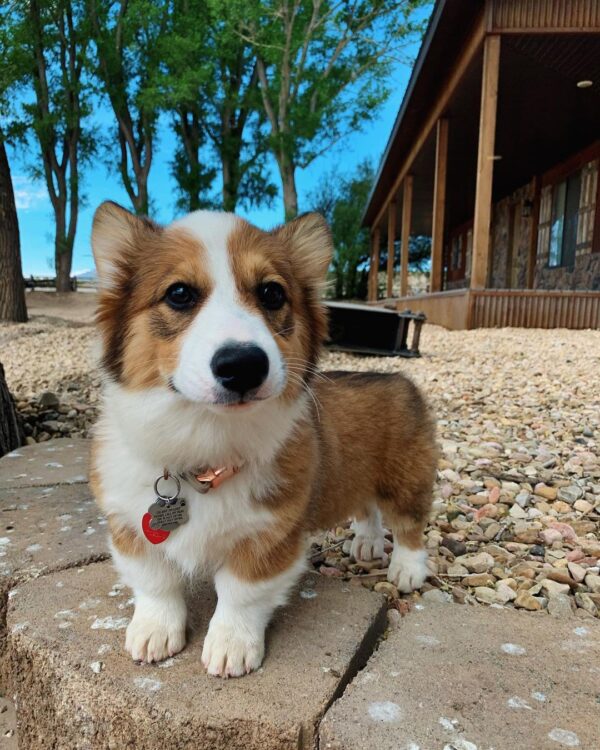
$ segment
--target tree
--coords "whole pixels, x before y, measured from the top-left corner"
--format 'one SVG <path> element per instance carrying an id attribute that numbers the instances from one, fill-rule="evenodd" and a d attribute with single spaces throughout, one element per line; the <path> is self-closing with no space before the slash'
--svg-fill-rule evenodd
<path id="1" fill-rule="evenodd" d="M 51 3 L 34 0 L 14 0 L 9 12 L 11 37 L 9 47 L 15 54 L 28 57 L 23 83 L 33 90 L 33 100 L 26 99 L 22 107 L 22 131 L 26 132 L 38 143 L 41 165 L 29 167 L 35 177 L 44 177 L 53 210 L 55 223 L 54 253 L 57 291 L 70 292 L 70 276 L 80 200 L 79 170 L 82 162 L 93 150 L 93 139 L 84 130 L 83 123 L 89 112 L 89 92 L 86 88 L 85 67 L 89 39 L 82 0 L 55 0 Z"/>
<path id="2" fill-rule="evenodd" d="M 15 125 L 8 116 L 13 113 L 11 102 L 21 82 L 22 70 L 13 55 L 8 53 L 8 43 L 11 38 L 9 16 L 6 10 L 0 12 L 0 108 L 3 114 L 4 127 L 0 131 L 0 320 L 19 322 L 27 322 L 27 313 L 21 263 L 19 230 L 17 212 L 8 156 L 6 150 L 7 133 L 14 132 Z"/>
<path id="3" fill-rule="evenodd" d="M 24 441 L 24 437 L 22 427 L 16 409 L 14 401 L 8 389 L 2 364 L 0 362 L 0 457 L 22 445 Z"/>
<path id="4" fill-rule="evenodd" d="M 246 6 L 238 0 L 174 0 L 169 22 L 169 30 L 160 41 L 160 57 L 164 64 L 158 74 L 158 94 L 163 106 L 174 113 L 173 127 L 180 143 L 172 166 L 180 194 L 179 207 L 191 210 L 215 203 L 207 194 L 217 171 L 206 163 L 215 152 L 221 168 L 222 186 L 221 206 L 227 211 L 234 211 L 239 203 L 257 205 L 271 201 L 277 189 L 268 181 L 265 161 L 267 146 L 263 125 L 256 64 L 252 47 L 240 34 Z"/>
<path id="5" fill-rule="evenodd" d="M 168 16 L 168 3 L 151 0 L 87 0 L 87 10 L 92 27 L 96 54 L 96 73 L 101 83 L 101 87 L 111 106 L 117 123 L 118 167 L 124 187 L 137 214 L 149 213 L 148 179 L 152 163 L 154 142 L 160 109 L 152 86 L 160 60 L 157 52 L 160 39 L 165 30 Z"/>
<path id="6" fill-rule="evenodd" d="M 401 59 L 404 48 L 420 30 L 420 25 L 414 21 L 414 13 L 426 0 L 311 0 L 253 0 L 247 4 L 247 19 L 241 34 L 254 46 L 263 107 L 270 126 L 270 148 L 277 163 L 282 184 L 286 220 L 298 213 L 296 169 L 307 167 L 314 159 L 328 150 L 349 131 L 355 131 L 375 116 L 379 107 L 389 96 L 388 81 L 392 63 Z"/>
<path id="7" fill-rule="evenodd" d="M 374 170 L 370 161 L 364 160 L 356 169 L 354 173 L 340 177 L 335 172 L 327 174 L 323 177 L 313 195 L 309 197 L 310 208 L 319 212 L 327 219 L 332 231 L 334 247 L 334 253 L 331 265 L 334 277 L 335 298 L 355 298 L 365 296 L 367 269 L 370 254 L 368 230 L 362 226 L 362 216 L 374 179 Z"/>
<path id="8" fill-rule="evenodd" d="M 18 221 L 9 163 L 3 137 L 0 131 L 0 320 L 19 322 L 26 322 L 28 318 L 25 300 L 25 292 L 22 273 L 20 250 L 20 241 Z"/>

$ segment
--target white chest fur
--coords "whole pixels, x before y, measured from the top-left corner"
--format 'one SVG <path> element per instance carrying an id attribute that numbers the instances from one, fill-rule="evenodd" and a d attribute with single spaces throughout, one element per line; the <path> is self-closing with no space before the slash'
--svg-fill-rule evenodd
<path id="1" fill-rule="evenodd" d="M 189 521 L 175 530 L 158 546 L 163 554 L 174 561 L 184 573 L 190 574 L 200 569 L 213 571 L 219 567 L 236 542 L 267 527 L 273 520 L 272 513 L 259 502 L 281 480 L 274 467 L 274 457 L 305 412 L 305 401 L 288 406 L 267 402 L 248 413 L 220 415 L 186 402 L 176 395 L 160 390 L 131 393 L 109 383 L 106 392 L 103 414 L 97 428 L 99 441 L 96 462 L 101 481 L 104 511 L 113 514 L 132 528 L 141 529 L 142 518 L 155 498 L 152 485 L 165 467 L 176 472 L 202 465 L 242 465 L 241 471 L 214 490 L 202 495 L 184 482 L 180 493 L 188 502 Z"/>

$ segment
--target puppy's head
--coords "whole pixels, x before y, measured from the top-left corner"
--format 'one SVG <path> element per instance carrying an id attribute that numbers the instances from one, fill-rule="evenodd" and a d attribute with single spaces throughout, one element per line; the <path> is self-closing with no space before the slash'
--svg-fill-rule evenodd
<path id="1" fill-rule="evenodd" d="M 319 299 L 321 287 L 332 254 L 332 242 L 327 225 L 319 214 L 308 214 L 268 233 L 231 214 L 198 211 L 164 228 L 144 218 L 137 217 L 109 201 L 99 206 L 93 222 L 92 243 L 100 284 L 98 319 L 103 338 L 103 365 L 109 376 L 127 389 L 164 388 L 181 398 L 207 405 L 211 410 L 224 411 L 279 397 L 293 399 L 311 375 L 326 331 L 326 315 Z"/>

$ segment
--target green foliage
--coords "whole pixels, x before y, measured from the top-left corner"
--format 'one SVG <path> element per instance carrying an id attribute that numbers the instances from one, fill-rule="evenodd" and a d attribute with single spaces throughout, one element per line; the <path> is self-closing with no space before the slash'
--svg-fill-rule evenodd
<path id="1" fill-rule="evenodd" d="M 270 147 L 279 167 L 283 187 L 286 218 L 293 216 L 298 210 L 295 180 L 295 168 L 305 168 L 349 132 L 356 131 L 377 115 L 380 106 L 389 96 L 389 76 L 392 64 L 403 58 L 406 44 L 421 32 L 421 26 L 413 20 L 415 10 L 425 4 L 425 0 L 316 0 L 252 0 L 246 3 L 247 12 L 243 34 L 255 49 L 264 110 L 270 124 Z"/>
<path id="2" fill-rule="evenodd" d="M 33 176 L 45 179 L 55 218 L 55 265 L 59 289 L 68 288 L 73 246 L 81 197 L 79 182 L 80 167 L 94 152 L 95 140 L 87 124 L 91 109 L 91 91 L 87 53 L 91 36 L 83 0 L 16 0 L 0 14 L 3 71 L 0 75 L 0 97 L 20 92 L 20 106 L 13 105 L 10 109 L 10 119 L 5 125 L 8 136 L 37 144 L 40 156 L 29 166 Z"/>
<path id="3" fill-rule="evenodd" d="M 431 254 L 431 237 L 422 235 L 414 235 L 409 238 L 409 271 L 421 273 L 425 272 L 429 270 Z M 394 246 L 394 270 L 399 270 L 401 261 L 401 244 L 399 239 L 396 239 Z M 387 242 L 386 246 L 381 248 L 379 260 L 379 271 L 387 271 Z"/>
<path id="4" fill-rule="evenodd" d="M 365 297 L 369 255 L 369 234 L 367 229 L 361 227 L 362 214 L 374 180 L 374 170 L 371 162 L 367 160 L 361 163 L 353 174 L 340 177 L 334 172 L 325 175 L 310 199 L 311 209 L 322 213 L 328 221 L 332 231 L 335 251 L 331 266 L 334 282 L 334 298 L 350 298 Z"/>
<path id="5" fill-rule="evenodd" d="M 224 210 L 234 211 L 237 205 L 253 206 L 271 202 L 277 190 L 268 180 L 266 166 L 267 146 L 262 117 L 253 50 L 239 34 L 245 7 L 235 1 L 225 3 L 220 0 L 175 0 L 170 15 L 168 32 L 160 39 L 160 57 L 163 63 L 157 78 L 157 85 L 164 107 L 173 113 L 173 128 L 178 136 L 179 145 L 173 164 L 173 173 L 178 183 L 181 207 L 187 209 L 214 204 L 221 205 Z M 220 201 L 205 196 L 216 175 L 216 168 L 204 166 L 214 161 L 215 155 L 220 165 L 222 180 L 222 197 Z"/>
<path id="6" fill-rule="evenodd" d="M 124 186 L 137 213 L 149 213 L 148 179 L 153 157 L 153 149 L 160 109 L 154 84 L 160 63 L 159 42 L 166 30 L 169 6 L 164 0 L 86 0 L 86 7 L 92 30 L 95 52 L 95 70 L 100 90 L 109 101 L 114 113 L 117 135 L 116 145 L 118 169 Z"/>
<path id="7" fill-rule="evenodd" d="M 368 229 L 362 227 L 362 219 L 365 207 L 375 179 L 375 172 L 370 159 L 359 164 L 354 173 L 341 176 L 335 171 L 325 175 L 309 198 L 310 210 L 315 210 L 325 216 L 332 230 L 334 245 L 334 255 L 330 269 L 333 282 L 332 295 L 338 299 L 366 298 L 370 252 L 370 237 Z M 409 271 L 424 272 L 429 269 L 431 250 L 431 237 L 418 235 L 409 237 Z M 396 240 L 394 247 L 394 271 L 400 270 L 401 242 Z M 387 271 L 387 248 L 381 247 L 378 271 Z"/>

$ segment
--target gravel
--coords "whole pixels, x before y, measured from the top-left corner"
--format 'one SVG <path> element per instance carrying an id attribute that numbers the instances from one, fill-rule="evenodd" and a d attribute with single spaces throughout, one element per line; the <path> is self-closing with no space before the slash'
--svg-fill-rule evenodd
<path id="1" fill-rule="evenodd" d="M 352 531 L 346 523 L 313 541 L 312 563 L 323 574 L 385 592 L 393 609 L 403 616 L 420 597 L 546 612 L 553 617 L 599 617 L 600 608 L 600 387 L 600 331 L 534 330 L 507 329 L 452 332 L 426 325 L 421 338 L 422 359 L 361 357 L 331 352 L 323 356 L 322 369 L 401 371 L 412 377 L 426 393 L 438 418 L 438 433 L 442 451 L 427 541 L 432 576 L 418 593 L 403 597 L 386 581 L 387 556 L 393 547 L 388 536 L 383 560 L 355 561 L 349 554 Z M 94 353 L 96 337 L 92 326 L 57 320 L 35 319 L 27 325 L 0 326 L 0 351 L 9 384 L 24 418 L 29 443 L 59 436 L 88 436 L 97 412 L 100 381 Z M 373 429 L 377 430 L 377 415 L 373 414 Z"/>

